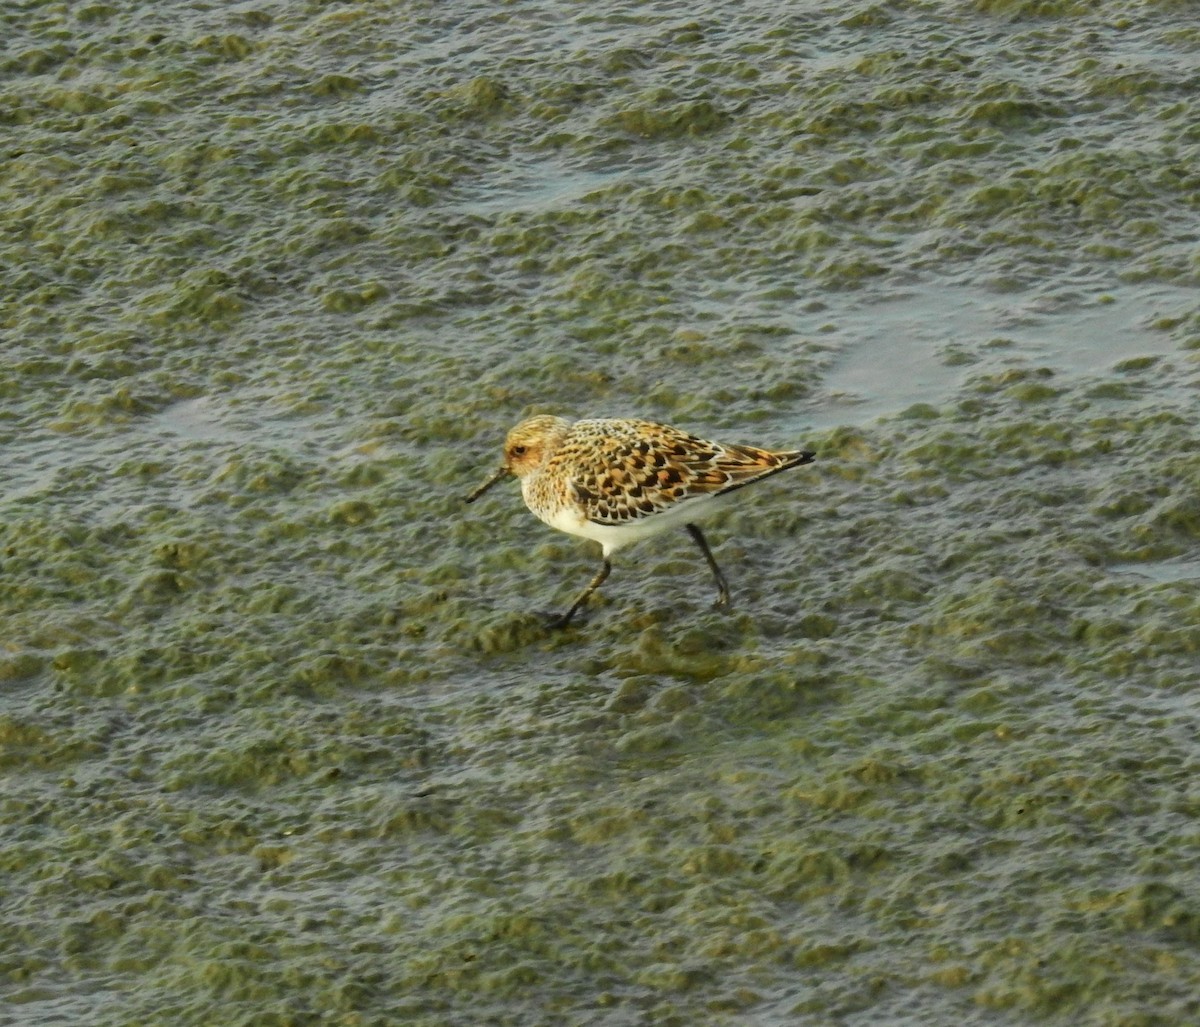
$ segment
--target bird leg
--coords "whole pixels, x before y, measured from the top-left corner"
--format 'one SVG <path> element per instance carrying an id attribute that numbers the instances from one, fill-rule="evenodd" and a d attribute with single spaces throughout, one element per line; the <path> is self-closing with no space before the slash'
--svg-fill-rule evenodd
<path id="1" fill-rule="evenodd" d="M 701 530 L 696 524 L 688 523 L 686 527 L 689 533 L 701 550 L 715 579 L 718 590 L 718 598 L 713 606 L 720 607 L 725 607 L 729 606 L 730 597 L 727 583 L 711 552 L 704 535 Z"/>
<path id="2" fill-rule="evenodd" d="M 565 628 L 578 611 L 587 601 L 591 595 L 608 577 L 612 569 L 611 561 L 604 557 L 601 568 L 565 613 L 551 621 L 551 626 L 557 628 Z"/>

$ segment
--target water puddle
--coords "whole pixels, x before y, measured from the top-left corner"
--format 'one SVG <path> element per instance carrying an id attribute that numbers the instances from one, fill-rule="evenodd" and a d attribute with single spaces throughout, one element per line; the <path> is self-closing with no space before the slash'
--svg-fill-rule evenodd
<path id="1" fill-rule="evenodd" d="M 149 418 L 144 426 L 145 433 L 164 439 L 178 439 L 188 441 L 226 442 L 237 443 L 251 440 L 251 433 L 246 430 L 239 430 L 228 423 L 227 411 L 212 398 L 203 396 L 175 403 Z"/>
<path id="2" fill-rule="evenodd" d="M 555 165 L 544 164 L 528 166 L 506 174 L 497 181 L 490 182 L 475 197 L 456 204 L 456 209 L 464 213 L 485 216 L 501 213 L 523 213 L 560 207 L 583 201 L 587 194 L 610 186 L 628 176 L 629 171 L 594 171 L 562 168 Z"/>
<path id="3" fill-rule="evenodd" d="M 1186 560 L 1153 561 L 1142 563 L 1126 563 L 1110 565 L 1109 569 L 1115 573 L 1145 578 L 1159 584 L 1167 584 L 1200 579 L 1200 559 Z"/>
<path id="4" fill-rule="evenodd" d="M 1013 366 L 1045 366 L 1069 380 L 1104 373 L 1123 360 L 1144 356 L 1163 356 L 1177 351 L 1177 343 L 1168 332 L 1153 326 L 1158 319 L 1193 307 L 1196 299 L 1180 290 L 1157 288 L 1106 298 L 1078 296 L 1013 297 L 966 289 L 918 289 L 894 298 L 844 311 L 824 310 L 818 315 L 806 315 L 796 329 L 806 334 L 816 332 L 835 351 L 806 422 L 812 427 L 827 428 L 850 422 L 861 423 L 896 414 L 917 402 L 938 406 L 950 401 L 968 377 Z"/>

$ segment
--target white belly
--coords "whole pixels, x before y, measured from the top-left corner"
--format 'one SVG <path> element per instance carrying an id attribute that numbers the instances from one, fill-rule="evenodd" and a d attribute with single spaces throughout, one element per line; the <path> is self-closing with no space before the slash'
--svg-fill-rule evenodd
<path id="1" fill-rule="evenodd" d="M 721 504 L 721 496 L 699 496 L 652 514 L 633 519 L 620 525 L 607 525 L 588 521 L 573 507 L 562 507 L 548 516 L 538 516 L 546 523 L 555 529 L 600 543 L 605 557 L 621 548 L 679 526 L 699 521 L 715 512 Z"/>

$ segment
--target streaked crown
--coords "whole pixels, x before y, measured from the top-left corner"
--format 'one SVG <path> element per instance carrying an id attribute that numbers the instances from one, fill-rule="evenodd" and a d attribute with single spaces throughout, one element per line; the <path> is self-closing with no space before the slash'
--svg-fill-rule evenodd
<path id="1" fill-rule="evenodd" d="M 504 450 L 505 467 L 518 478 L 522 478 L 535 471 L 549 459 L 570 429 L 571 422 L 563 418 L 550 415 L 536 415 L 525 419 L 510 430 L 506 438 Z"/>

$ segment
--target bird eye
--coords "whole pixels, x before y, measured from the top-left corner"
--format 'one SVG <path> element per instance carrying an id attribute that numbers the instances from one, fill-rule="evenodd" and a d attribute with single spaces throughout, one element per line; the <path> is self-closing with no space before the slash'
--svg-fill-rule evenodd
<path id="1" fill-rule="evenodd" d="M 524 455 L 527 451 L 527 447 L 523 445 L 517 445 L 512 448 L 512 455 L 519 457 Z"/>

